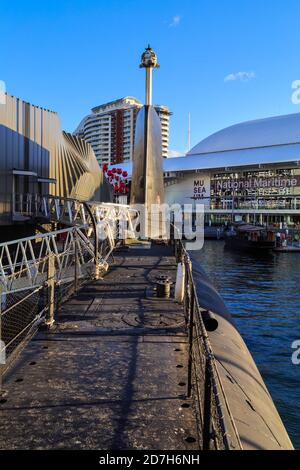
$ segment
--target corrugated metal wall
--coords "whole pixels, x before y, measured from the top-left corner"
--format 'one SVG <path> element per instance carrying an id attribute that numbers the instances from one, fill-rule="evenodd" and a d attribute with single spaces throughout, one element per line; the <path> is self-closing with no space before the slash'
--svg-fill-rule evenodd
<path id="1" fill-rule="evenodd" d="M 0 224 L 6 224 L 11 222 L 12 196 L 14 185 L 18 185 L 14 191 L 21 193 L 37 193 L 39 189 L 45 194 L 57 195 L 67 197 L 76 197 L 83 200 L 94 199 L 102 199 L 100 190 L 103 180 L 103 176 L 90 145 L 76 137 L 62 132 L 59 118 L 57 113 L 34 106 L 10 95 L 6 95 L 6 104 L 0 104 Z M 35 173 L 41 178 L 53 178 L 57 180 L 56 184 L 43 183 L 38 186 L 37 177 L 32 176 L 20 177 L 16 180 L 13 174 L 13 170 L 30 171 Z"/>

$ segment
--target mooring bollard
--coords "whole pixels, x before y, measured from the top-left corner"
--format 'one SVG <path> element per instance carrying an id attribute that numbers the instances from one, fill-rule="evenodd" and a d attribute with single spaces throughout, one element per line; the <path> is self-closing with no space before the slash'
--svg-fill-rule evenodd
<path id="1" fill-rule="evenodd" d="M 170 297 L 171 287 L 172 283 L 168 276 L 167 276 L 159 275 L 161 276 L 157 276 L 156 288 L 156 293 L 158 298 L 162 298 L 169 299 Z"/>

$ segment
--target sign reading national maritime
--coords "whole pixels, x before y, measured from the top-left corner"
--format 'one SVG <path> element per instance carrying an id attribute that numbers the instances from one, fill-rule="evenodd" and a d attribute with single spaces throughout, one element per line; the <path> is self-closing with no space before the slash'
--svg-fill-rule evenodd
<path id="1" fill-rule="evenodd" d="M 212 189 L 219 191 L 226 190 L 239 190 L 269 188 L 291 188 L 295 187 L 300 186 L 300 175 L 289 177 L 268 177 L 270 178 L 262 177 L 257 177 L 246 179 L 237 179 L 215 180 L 211 182 Z"/>

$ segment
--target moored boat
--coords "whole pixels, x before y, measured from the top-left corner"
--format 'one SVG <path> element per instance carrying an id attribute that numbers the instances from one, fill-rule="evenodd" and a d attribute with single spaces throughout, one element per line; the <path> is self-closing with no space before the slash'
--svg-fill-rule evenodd
<path id="1" fill-rule="evenodd" d="M 233 225 L 229 229 L 224 232 L 224 236 L 225 242 L 226 247 L 237 250 L 241 250 L 263 252 L 267 252 L 271 250 L 275 247 L 276 241 L 276 237 L 274 232 L 270 230 L 265 227 L 259 226 L 243 223 L 239 224 Z"/>

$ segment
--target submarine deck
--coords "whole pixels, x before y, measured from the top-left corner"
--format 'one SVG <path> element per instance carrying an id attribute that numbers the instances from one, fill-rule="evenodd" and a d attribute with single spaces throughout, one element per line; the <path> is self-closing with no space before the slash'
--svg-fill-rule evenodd
<path id="1" fill-rule="evenodd" d="M 27 346 L 6 375 L 3 386 L 7 393 L 0 405 L 0 449 L 117 449 L 190 450 L 199 449 L 196 421 L 192 402 L 186 398 L 187 352 L 187 338 L 183 310 L 174 300 L 156 299 L 149 295 L 149 286 L 153 286 L 158 275 L 167 275 L 175 281 L 176 271 L 175 260 L 168 248 L 161 246 L 152 246 L 150 250 L 142 249 L 119 250 L 115 253 L 113 262 L 108 272 L 102 280 L 90 282 L 83 287 L 60 308 L 53 328 L 48 331 L 39 331 Z"/>

